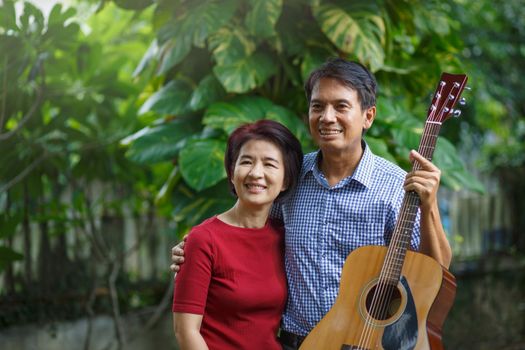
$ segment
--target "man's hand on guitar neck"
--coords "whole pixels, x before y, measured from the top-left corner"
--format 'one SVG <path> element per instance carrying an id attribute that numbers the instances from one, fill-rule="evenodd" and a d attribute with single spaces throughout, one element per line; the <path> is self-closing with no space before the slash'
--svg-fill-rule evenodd
<path id="1" fill-rule="evenodd" d="M 413 163 L 417 161 L 420 165 L 420 169 L 408 173 L 405 180 L 404 187 L 405 191 L 413 191 L 417 193 L 421 202 L 420 204 L 422 212 L 426 212 L 432 208 L 432 206 L 437 205 L 437 194 L 440 182 L 441 172 L 433 163 L 414 150 L 410 151 L 410 161 Z"/>

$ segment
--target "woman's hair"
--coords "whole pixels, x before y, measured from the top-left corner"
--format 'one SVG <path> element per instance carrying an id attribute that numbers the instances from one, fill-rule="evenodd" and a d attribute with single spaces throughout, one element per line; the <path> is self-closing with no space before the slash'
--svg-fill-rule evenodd
<path id="1" fill-rule="evenodd" d="M 236 195 L 235 189 L 232 182 L 235 166 L 241 149 L 244 144 L 251 140 L 261 140 L 270 142 L 279 148 L 282 154 L 284 169 L 284 183 L 286 190 L 280 193 L 276 200 L 281 200 L 294 190 L 297 184 L 302 165 L 303 158 L 303 154 L 300 142 L 285 126 L 275 121 L 263 119 L 252 123 L 241 125 L 233 131 L 228 140 L 224 161 L 226 171 L 232 193 Z"/>
<path id="2" fill-rule="evenodd" d="M 377 82 L 373 74 L 364 66 L 359 63 L 338 58 L 334 58 L 329 60 L 311 73 L 304 86 L 308 104 L 310 103 L 312 91 L 318 81 L 323 78 L 330 78 L 335 79 L 344 85 L 352 89 L 356 90 L 360 104 L 362 109 L 365 110 L 376 105 Z"/>

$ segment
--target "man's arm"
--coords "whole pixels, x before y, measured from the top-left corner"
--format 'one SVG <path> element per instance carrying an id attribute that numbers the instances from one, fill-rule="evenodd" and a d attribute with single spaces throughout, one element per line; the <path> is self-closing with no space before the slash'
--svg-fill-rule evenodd
<path id="1" fill-rule="evenodd" d="M 419 196 L 421 204 L 420 205 L 421 214 L 420 223 L 421 234 L 420 251 L 421 252 L 433 258 L 446 268 L 450 266 L 452 255 L 451 248 L 446 236 L 441 220 L 438 205 L 437 196 L 440 180 L 441 172 L 435 165 L 415 151 L 411 151 L 410 158 L 412 162 L 418 161 L 422 169 L 408 173 L 403 187 L 407 191 L 415 191 Z"/>
<path id="2" fill-rule="evenodd" d="M 184 313 L 179 313 L 175 312 L 173 315 L 173 325 L 178 344 L 181 350 L 209 350 L 200 332 L 201 325 L 203 316 L 194 314 Z"/>

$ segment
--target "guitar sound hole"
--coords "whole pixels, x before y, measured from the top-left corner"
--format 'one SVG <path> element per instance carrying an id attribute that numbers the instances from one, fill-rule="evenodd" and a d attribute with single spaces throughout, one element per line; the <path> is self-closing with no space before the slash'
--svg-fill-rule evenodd
<path id="1" fill-rule="evenodd" d="M 393 285 L 379 283 L 370 290 L 366 298 L 366 307 L 369 314 L 376 320 L 385 320 L 393 316 L 399 308 L 401 304 L 401 295 L 397 287 Z"/>

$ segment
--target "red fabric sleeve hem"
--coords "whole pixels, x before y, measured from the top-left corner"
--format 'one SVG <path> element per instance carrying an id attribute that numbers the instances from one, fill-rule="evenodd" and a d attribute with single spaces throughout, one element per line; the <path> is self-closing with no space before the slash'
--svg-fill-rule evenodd
<path id="1" fill-rule="evenodd" d="M 172 310 L 173 313 L 177 312 L 178 313 L 188 313 L 200 315 L 204 315 L 204 310 L 203 308 L 187 306 L 188 305 L 173 305 Z"/>

